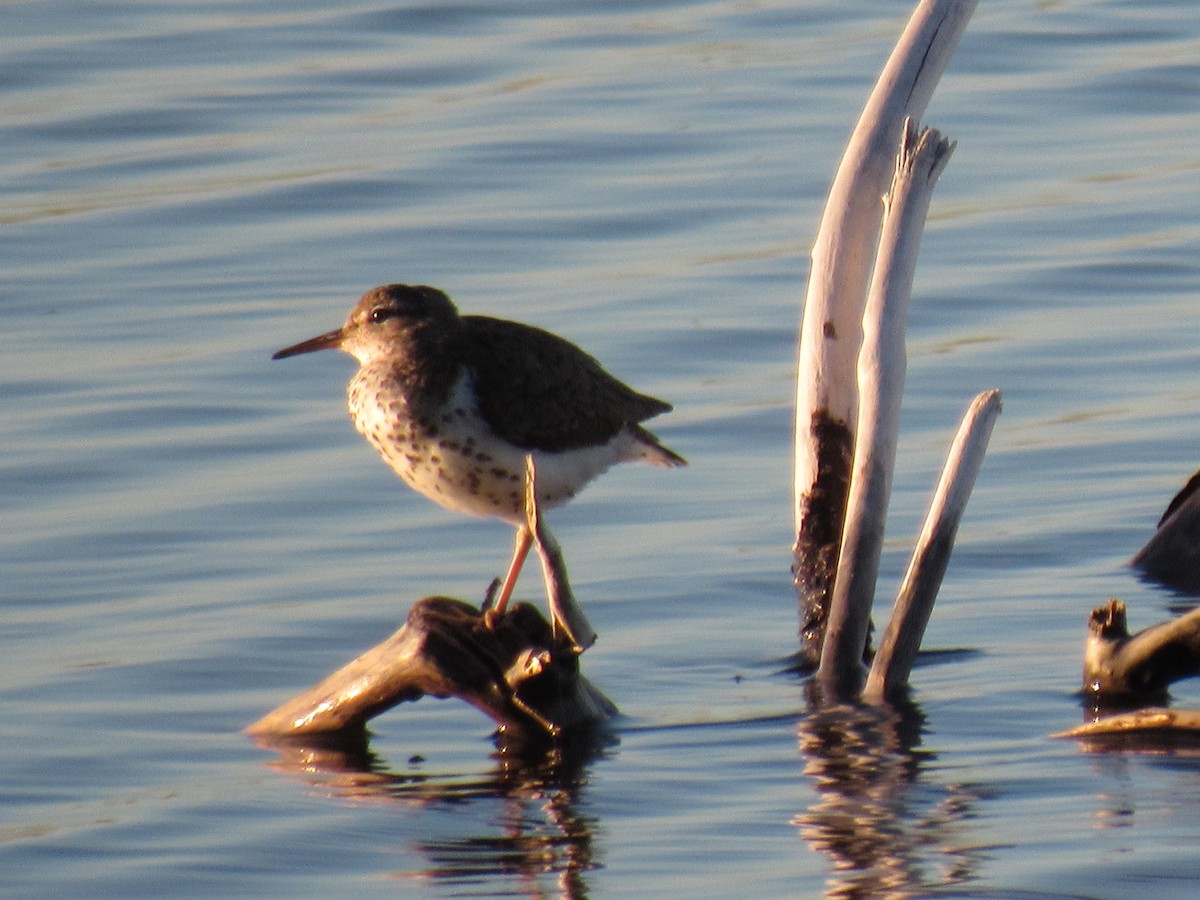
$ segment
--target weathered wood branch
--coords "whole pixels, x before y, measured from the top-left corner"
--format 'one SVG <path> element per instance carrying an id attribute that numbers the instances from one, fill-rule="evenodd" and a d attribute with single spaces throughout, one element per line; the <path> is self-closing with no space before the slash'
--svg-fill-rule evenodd
<path id="1" fill-rule="evenodd" d="M 426 696 L 457 697 L 491 716 L 509 736 L 528 741 L 544 740 L 596 728 L 616 715 L 616 707 L 586 680 L 579 669 L 579 656 L 597 637 L 572 594 L 561 552 L 537 513 L 531 460 L 527 472 L 527 512 L 530 530 L 542 562 L 552 616 L 549 624 L 531 604 L 514 604 L 503 616 L 496 616 L 456 599 L 430 596 L 413 605 L 404 626 L 387 639 L 311 688 L 274 710 L 246 729 L 252 735 L 271 738 L 298 737 L 363 728 L 369 719 L 400 703 Z"/>
<path id="2" fill-rule="evenodd" d="M 487 624 L 481 611 L 462 601 L 445 597 L 427 597 L 414 604 L 404 625 L 388 639 L 251 725 L 246 731 L 257 736 L 299 736 L 362 728 L 369 719 L 399 704 L 426 696 L 459 698 L 489 715 L 501 726 L 525 736 L 556 736 L 564 729 L 593 723 L 610 715 L 613 708 L 578 672 L 578 655 L 566 642 L 556 642 L 550 625 L 531 604 L 516 604 L 504 615 Z"/>
<path id="3" fill-rule="evenodd" d="M 882 219 L 880 200 L 891 176 L 905 119 L 919 119 L 976 5 L 976 0 L 921 0 L 873 90 L 836 173 L 814 245 L 799 342 L 795 423 L 794 507 L 796 538 L 792 568 L 800 611 L 800 663 L 803 668 L 814 669 L 819 663 L 845 517 L 858 408 L 855 372 L 862 336 L 862 317 Z"/>
<path id="4" fill-rule="evenodd" d="M 863 695 L 870 701 L 896 700 L 903 696 L 950 557 L 959 524 L 981 465 L 992 430 L 1001 410 L 1000 392 L 993 390 L 977 395 L 965 415 L 950 451 L 915 551 L 901 587 L 890 619 L 872 663 Z"/>
<path id="5" fill-rule="evenodd" d="M 870 292 L 862 322 L 863 337 L 857 365 L 859 405 L 853 465 L 841 545 L 818 679 L 838 696 L 853 696 L 861 690 L 864 674 L 862 662 L 868 634 L 893 475 L 907 359 L 905 339 L 909 301 L 922 235 L 934 187 L 955 146 L 933 129 L 920 130 L 910 119 L 906 124 L 895 161 L 893 181 L 884 202 L 884 220 Z"/>

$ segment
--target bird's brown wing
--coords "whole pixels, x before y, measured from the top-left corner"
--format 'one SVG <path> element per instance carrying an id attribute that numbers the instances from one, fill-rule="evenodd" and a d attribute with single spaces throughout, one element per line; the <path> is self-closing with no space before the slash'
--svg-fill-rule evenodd
<path id="1" fill-rule="evenodd" d="M 636 392 L 605 371 L 599 363 L 577 346 L 549 332 L 523 324 L 480 316 L 462 317 L 463 356 L 473 374 L 480 412 L 499 436 L 520 447 L 555 452 L 605 442 L 626 427 L 671 410 L 668 403 Z"/>

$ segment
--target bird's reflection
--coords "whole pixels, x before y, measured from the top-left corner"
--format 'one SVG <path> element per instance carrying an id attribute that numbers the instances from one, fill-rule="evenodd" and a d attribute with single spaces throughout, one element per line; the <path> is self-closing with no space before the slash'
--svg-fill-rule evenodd
<path id="1" fill-rule="evenodd" d="M 914 897 L 971 881 L 981 863 L 979 850 L 965 846 L 962 828 L 978 798 L 966 785 L 930 785 L 921 781 L 922 769 L 935 755 L 918 749 L 924 717 L 916 705 L 881 706 L 821 704 L 813 695 L 807 714 L 799 721 L 798 736 L 806 773 L 820 796 L 812 806 L 793 820 L 807 844 L 833 861 L 827 897 Z"/>
<path id="2" fill-rule="evenodd" d="M 405 769 L 394 768 L 371 749 L 367 733 L 360 731 L 315 739 L 272 741 L 269 745 L 278 755 L 271 765 L 339 799 L 422 807 L 484 799 L 500 802 L 501 811 L 489 817 L 488 833 L 444 839 L 421 839 L 412 844 L 426 857 L 429 866 L 418 877 L 459 883 L 499 876 L 513 879 L 513 896 L 579 898 L 587 896 L 586 874 L 595 867 L 594 822 L 579 811 L 579 795 L 588 765 L 604 753 L 613 740 L 607 733 L 591 733 L 552 747 L 519 745 L 497 734 L 494 767 L 490 773 L 461 776 L 423 773 L 420 758 L 411 758 Z M 397 878 L 412 878 L 414 873 L 398 873 Z"/>

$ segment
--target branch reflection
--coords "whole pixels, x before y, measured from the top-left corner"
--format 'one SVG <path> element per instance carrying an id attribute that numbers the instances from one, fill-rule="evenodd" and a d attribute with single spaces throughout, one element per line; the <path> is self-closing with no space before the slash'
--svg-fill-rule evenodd
<path id="1" fill-rule="evenodd" d="M 967 785 L 937 785 L 922 782 L 922 770 L 936 755 L 918 749 L 925 717 L 914 703 L 900 707 L 820 704 L 811 696 L 808 713 L 798 724 L 798 738 L 807 776 L 811 778 L 820 797 L 808 810 L 792 819 L 807 843 L 834 863 L 825 896 L 835 898 L 918 896 L 973 880 L 982 864 L 981 850 L 964 845 L 964 824 L 979 799 Z"/>
<path id="2" fill-rule="evenodd" d="M 335 798 L 424 808 L 482 800 L 498 801 L 500 810 L 487 816 L 488 833 L 416 840 L 413 845 L 428 859 L 428 867 L 424 871 L 396 873 L 396 878 L 419 878 L 461 884 L 499 876 L 513 879 L 506 893 L 514 896 L 580 898 L 588 896 L 586 873 L 597 866 L 594 842 L 594 821 L 579 811 L 579 792 L 585 783 L 587 766 L 601 755 L 611 740 L 602 735 L 587 735 L 572 743 L 551 748 L 513 745 L 498 737 L 494 769 L 486 775 L 432 775 L 419 771 L 419 759 L 410 760 L 409 771 L 396 771 L 371 749 L 365 732 L 345 735 L 263 742 L 279 755 L 269 765 Z"/>

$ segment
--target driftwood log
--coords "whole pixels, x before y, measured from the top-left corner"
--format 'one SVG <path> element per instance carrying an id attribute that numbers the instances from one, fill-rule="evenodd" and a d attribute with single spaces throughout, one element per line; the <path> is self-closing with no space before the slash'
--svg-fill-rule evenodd
<path id="1" fill-rule="evenodd" d="M 517 604 L 494 622 L 487 622 L 481 610 L 453 597 L 427 597 L 414 604 L 404 625 L 390 637 L 316 685 L 271 712 L 247 729 L 253 735 L 310 735 L 362 728 L 371 718 L 403 702 L 428 697 L 457 697 L 491 716 L 503 730 L 523 738 L 557 737 L 567 730 L 591 727 L 611 717 L 616 709 L 579 673 L 578 655 L 569 643 L 555 639 L 550 625 L 530 603 Z"/>
<path id="2" fill-rule="evenodd" d="M 404 625 L 391 637 L 250 726 L 246 732 L 261 738 L 272 739 L 360 731 L 369 719 L 398 704 L 427 695 L 440 698 L 457 697 L 489 715 L 509 739 L 533 744 L 600 730 L 616 713 L 616 706 L 588 682 L 579 669 L 579 657 L 596 636 L 573 596 L 560 550 L 538 515 L 534 487 L 533 461 L 527 461 L 526 498 L 529 527 L 543 567 L 551 613 L 550 623 L 530 603 L 515 604 L 501 617 L 448 597 L 427 597 L 413 606 Z"/>
<path id="3" fill-rule="evenodd" d="M 1125 604 L 1111 598 L 1105 605 L 1097 608 L 1090 614 L 1084 657 L 1083 688 L 1085 696 L 1102 705 L 1140 704 L 1165 700 L 1171 682 L 1200 674 L 1200 608 L 1171 621 L 1152 626 L 1133 635 L 1129 634 Z"/>

